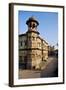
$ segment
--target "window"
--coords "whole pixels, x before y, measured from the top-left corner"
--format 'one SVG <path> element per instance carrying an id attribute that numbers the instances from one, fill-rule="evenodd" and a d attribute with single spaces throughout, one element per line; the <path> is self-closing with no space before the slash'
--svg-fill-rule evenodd
<path id="1" fill-rule="evenodd" d="M 33 24 L 32 28 L 35 28 L 35 24 Z"/>
<path id="2" fill-rule="evenodd" d="M 27 42 L 25 41 L 20 41 L 20 46 L 22 47 L 26 46 Z"/>
<path id="3" fill-rule="evenodd" d="M 20 45 L 21 47 L 23 44 L 21 40 Z"/>
<path id="4" fill-rule="evenodd" d="M 41 43 L 38 43 L 38 47 L 41 47 Z"/>
<path id="5" fill-rule="evenodd" d="M 24 63 L 24 56 L 19 56 L 19 61 L 20 63 Z"/>
<path id="6" fill-rule="evenodd" d="M 19 56 L 19 63 L 22 63 L 22 56 Z"/>
<path id="7" fill-rule="evenodd" d="M 27 43 L 25 40 L 24 43 L 25 47 Z"/>
<path id="8" fill-rule="evenodd" d="M 35 40 L 35 37 L 32 37 L 32 40 Z"/>
<path id="9" fill-rule="evenodd" d="M 22 62 L 24 62 L 24 56 L 22 56 Z"/>

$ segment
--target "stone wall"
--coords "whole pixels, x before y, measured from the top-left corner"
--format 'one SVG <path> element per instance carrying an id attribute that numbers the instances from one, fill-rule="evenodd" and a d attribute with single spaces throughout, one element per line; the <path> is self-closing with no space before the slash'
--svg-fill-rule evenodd
<path id="1" fill-rule="evenodd" d="M 46 43 L 47 42 L 42 39 L 41 40 L 41 36 L 40 38 L 36 33 L 32 32 L 31 33 L 27 33 L 26 35 L 19 38 L 19 43 L 22 42 L 22 46 L 20 43 L 19 48 L 19 58 L 20 56 L 19 60 L 21 60 L 19 62 L 23 63 L 26 69 L 40 69 L 40 65 L 42 62 L 43 61 L 47 60 L 48 58 L 48 44 Z M 21 59 L 22 57 L 22 61 Z"/>

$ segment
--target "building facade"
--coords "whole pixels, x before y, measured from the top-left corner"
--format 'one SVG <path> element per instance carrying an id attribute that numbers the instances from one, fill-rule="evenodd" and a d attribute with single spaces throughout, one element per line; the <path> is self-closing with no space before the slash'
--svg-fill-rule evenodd
<path id="1" fill-rule="evenodd" d="M 26 22 L 26 23 L 28 27 L 28 29 L 26 33 L 22 34 L 19 35 L 19 66 L 24 69 L 41 69 L 41 64 L 42 62 L 47 60 L 48 58 L 48 43 L 39 36 L 40 33 L 38 32 L 37 27 L 39 24 L 39 23 L 34 17 L 30 17 Z"/>

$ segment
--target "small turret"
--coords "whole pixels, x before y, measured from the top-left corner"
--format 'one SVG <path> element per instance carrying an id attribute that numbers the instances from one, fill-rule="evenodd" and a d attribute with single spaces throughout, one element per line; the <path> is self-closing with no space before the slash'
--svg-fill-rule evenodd
<path id="1" fill-rule="evenodd" d="M 26 22 L 26 23 L 28 26 L 28 30 L 30 31 L 33 30 L 31 31 L 36 31 L 37 29 L 38 24 L 39 26 L 39 22 L 35 19 L 36 18 L 32 16 L 32 17 L 29 18 Z"/>

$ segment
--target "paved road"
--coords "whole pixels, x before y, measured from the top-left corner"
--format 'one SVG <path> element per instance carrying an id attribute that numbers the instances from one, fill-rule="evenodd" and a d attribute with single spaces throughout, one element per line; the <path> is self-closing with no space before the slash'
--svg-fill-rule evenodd
<path id="1" fill-rule="evenodd" d="M 49 58 L 49 61 L 45 69 L 40 71 L 32 70 L 20 70 L 19 73 L 19 78 L 34 78 L 47 77 L 57 77 L 58 75 L 58 60 L 55 58 Z"/>
<path id="2" fill-rule="evenodd" d="M 50 62 L 45 69 L 46 70 L 41 71 L 41 76 L 39 77 L 57 77 L 58 75 L 58 60 L 56 58 Z"/>

